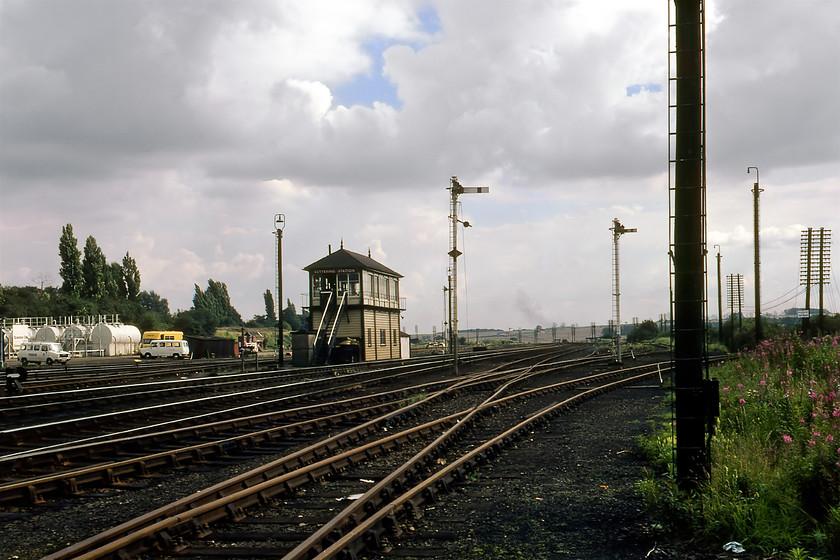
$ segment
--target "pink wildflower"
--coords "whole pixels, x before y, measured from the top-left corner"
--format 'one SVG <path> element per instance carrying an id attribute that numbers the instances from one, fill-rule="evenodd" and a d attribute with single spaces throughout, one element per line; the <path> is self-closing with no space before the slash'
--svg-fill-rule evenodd
<path id="1" fill-rule="evenodd" d="M 740 398 L 739 401 L 740 404 L 744 404 L 746 402 L 744 398 Z"/>
<path id="2" fill-rule="evenodd" d="M 766 386 L 766 381 L 763 379 L 762 379 L 759 384 L 762 386 Z"/>
<path id="3" fill-rule="evenodd" d="M 782 438 L 784 443 L 791 443 L 792 441 L 792 437 L 789 435 L 786 434 L 782 436 Z M 839 449 L 838 451 L 840 451 Z"/>
<path id="4" fill-rule="evenodd" d="M 834 441 L 834 437 L 830 434 L 826 436 L 825 441 L 828 442 L 832 442 Z"/>
<path id="5" fill-rule="evenodd" d="M 723 387 L 723 392 L 727 393 L 728 391 L 729 393 L 729 388 L 727 387 Z M 835 412 L 837 412 L 836 410 Z"/>

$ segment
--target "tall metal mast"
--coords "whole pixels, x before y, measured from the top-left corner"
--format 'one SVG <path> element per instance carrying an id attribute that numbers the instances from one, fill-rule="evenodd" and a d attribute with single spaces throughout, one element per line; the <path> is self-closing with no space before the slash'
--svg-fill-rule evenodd
<path id="1" fill-rule="evenodd" d="M 457 257 L 462 254 L 457 248 L 457 225 L 459 221 L 457 211 L 458 195 L 466 193 L 489 193 L 489 187 L 462 187 L 455 176 L 452 176 L 450 180 L 451 205 L 450 210 L 451 227 L 449 236 L 451 249 L 448 254 L 451 258 L 450 267 L 450 277 L 451 281 L 449 287 L 450 336 L 454 367 L 454 374 L 458 375 L 458 330 L 457 307 Z M 462 222 L 466 228 L 470 226 L 469 222 Z"/>
<path id="2" fill-rule="evenodd" d="M 619 222 L 617 218 L 613 218 L 613 227 L 609 229 L 613 232 L 613 243 L 614 247 L 613 258 L 613 272 L 614 288 L 613 293 L 614 319 L 616 327 L 615 339 L 616 351 L 616 359 L 618 364 L 622 364 L 621 336 L 620 307 L 619 257 L 619 239 L 622 234 L 636 232 L 637 228 L 626 228 Z"/>
<path id="3" fill-rule="evenodd" d="M 709 442 L 705 439 L 711 428 L 711 419 L 716 413 L 716 385 L 708 380 L 708 364 L 706 358 L 706 303 L 705 142 L 705 101 L 704 0 L 674 0 L 675 9 L 672 17 L 669 3 L 669 188 L 669 201 L 672 238 L 671 247 L 672 283 L 674 386 L 675 396 L 676 466 L 678 483 L 684 488 L 692 488 L 708 477 L 709 463 Z"/>

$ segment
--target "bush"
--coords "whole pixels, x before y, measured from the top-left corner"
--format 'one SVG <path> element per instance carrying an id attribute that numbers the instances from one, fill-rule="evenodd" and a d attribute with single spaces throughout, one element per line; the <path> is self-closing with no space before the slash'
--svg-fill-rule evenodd
<path id="1" fill-rule="evenodd" d="M 639 484 L 639 488 L 652 510 L 671 522 L 673 529 L 691 532 L 713 542 L 740 541 L 746 546 L 766 552 L 795 549 L 801 546 L 831 554 L 840 554 L 840 403 L 837 399 L 840 386 L 840 336 L 807 342 L 796 336 L 785 335 L 758 345 L 755 349 L 738 354 L 737 359 L 714 368 L 712 375 L 719 378 L 721 390 L 721 410 L 712 444 L 712 466 L 710 482 L 692 496 L 676 495 L 672 478 L 649 479 Z M 658 446 L 671 446 L 660 434 Z M 649 437 L 647 447 L 656 446 L 656 441 Z"/>
<path id="2" fill-rule="evenodd" d="M 651 320 L 644 320 L 627 335 L 627 340 L 629 343 L 638 342 L 655 339 L 659 334 L 659 329 L 657 324 Z"/>

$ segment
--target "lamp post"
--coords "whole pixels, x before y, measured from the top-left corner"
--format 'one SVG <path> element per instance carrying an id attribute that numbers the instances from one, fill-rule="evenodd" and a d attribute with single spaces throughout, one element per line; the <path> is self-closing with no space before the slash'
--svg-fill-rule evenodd
<path id="1" fill-rule="evenodd" d="M 276 214 L 274 218 L 275 229 L 277 248 L 277 287 L 278 301 L 277 305 L 278 311 L 277 315 L 278 341 L 278 366 L 282 368 L 284 364 L 283 333 L 283 324 L 282 301 L 283 297 L 282 288 L 282 235 L 285 224 L 285 218 L 284 214 Z"/>
<path id="2" fill-rule="evenodd" d="M 763 340 L 763 331 L 761 318 L 760 299 L 760 260 L 759 237 L 759 193 L 764 191 L 759 186 L 759 168 L 754 166 L 748 166 L 747 171 L 748 175 L 753 168 L 756 173 L 756 181 L 752 190 L 754 202 L 754 265 L 755 299 L 755 336 L 757 342 Z"/>
<path id="3" fill-rule="evenodd" d="M 451 280 L 449 293 L 450 303 L 450 333 L 452 344 L 454 374 L 458 376 L 458 345 L 457 302 L 457 257 L 462 254 L 457 248 L 457 225 L 460 221 L 465 227 L 470 227 L 469 222 L 462 222 L 458 218 L 457 211 L 458 195 L 466 193 L 489 193 L 489 187 L 463 187 L 458 181 L 456 176 L 451 176 L 449 187 L 451 198 L 450 215 L 451 222 L 450 233 L 450 243 L 451 249 L 448 254 L 451 258 L 450 271 Z"/>

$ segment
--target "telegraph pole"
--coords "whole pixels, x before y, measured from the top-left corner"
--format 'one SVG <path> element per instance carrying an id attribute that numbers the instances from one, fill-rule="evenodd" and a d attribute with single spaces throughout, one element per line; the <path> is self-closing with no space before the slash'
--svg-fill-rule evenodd
<path id="1" fill-rule="evenodd" d="M 285 218 L 284 214 L 276 214 L 274 219 L 277 248 L 277 287 L 278 301 L 277 305 L 278 311 L 277 318 L 278 340 L 278 365 L 281 369 L 284 365 L 283 334 L 283 311 L 282 274 L 282 235 L 285 224 Z"/>
<path id="2" fill-rule="evenodd" d="M 716 256 L 717 262 L 717 285 L 718 297 L 719 337 L 718 337 L 721 342 L 723 341 L 723 329 L 722 306 L 721 279 L 721 260 L 720 245 L 713 245 L 719 249 Z"/>
<path id="3" fill-rule="evenodd" d="M 755 332 L 756 342 L 763 340 L 763 331 L 760 306 L 760 260 L 759 237 L 759 193 L 764 191 L 759 186 L 759 167 L 751 166 L 747 168 L 748 175 L 753 168 L 756 173 L 756 181 L 753 188 L 754 210 L 754 254 L 755 310 Z"/>
<path id="4" fill-rule="evenodd" d="M 811 286 L 816 283 L 819 287 L 818 331 L 822 333 L 824 328 L 823 299 L 823 285 L 828 283 L 830 268 L 830 244 L 831 230 L 820 227 L 818 238 L 813 228 L 802 231 L 801 239 L 800 276 L 800 284 L 804 284 L 806 288 L 806 296 L 805 300 L 806 314 L 803 320 L 803 330 L 807 335 L 810 330 L 810 294 Z"/>

